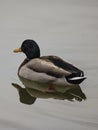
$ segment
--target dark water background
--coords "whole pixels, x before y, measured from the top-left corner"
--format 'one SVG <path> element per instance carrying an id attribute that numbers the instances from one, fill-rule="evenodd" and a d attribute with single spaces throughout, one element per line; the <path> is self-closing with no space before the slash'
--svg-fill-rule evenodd
<path id="1" fill-rule="evenodd" d="M 98 1 L 96 0 L 41 0 L 43 1 L 38 0 L 34 1 L 35 0 L 0 0 L 0 62 L 0 72 L 1 76 L 0 89 L 0 129 L 5 130 L 68 130 L 98 130 Z M 31 38 L 37 41 L 41 49 L 42 55 L 46 55 L 51 54 L 57 55 L 74 64 L 80 68 L 83 69 L 87 78 L 81 85 L 82 90 L 87 95 L 87 100 L 80 102 L 70 102 L 65 100 L 43 99 L 39 99 L 31 106 L 19 103 L 18 94 L 11 84 L 13 82 L 21 84 L 17 76 L 17 71 L 18 67 L 25 57 L 22 53 L 17 55 L 12 52 L 14 48 L 20 47 L 22 41 L 28 38 Z"/>

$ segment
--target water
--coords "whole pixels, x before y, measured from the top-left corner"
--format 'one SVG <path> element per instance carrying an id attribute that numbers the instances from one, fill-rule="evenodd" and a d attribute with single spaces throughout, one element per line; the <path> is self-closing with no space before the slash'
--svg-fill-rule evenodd
<path id="1" fill-rule="evenodd" d="M 27 1 L 25 0 L 16 0 L 18 1 L 11 0 L 7 1 L 1 0 L 0 3 L 0 46 L 0 57 L 1 61 L 0 68 L 1 77 L 0 94 L 0 129 L 5 130 L 60 130 L 83 130 L 97 130 L 98 128 L 98 80 L 98 59 L 97 55 L 98 45 L 98 0 L 87 0 L 83 1 L 79 0 L 41 0 L 43 1 L 37 0 L 36 1 L 32 0 Z M 19 102 L 18 94 L 14 87 L 10 84 L 13 82 L 21 84 L 17 76 L 17 71 L 18 67 L 25 57 L 22 53 L 17 55 L 12 52 L 15 48 L 20 46 L 22 41 L 28 38 L 31 38 L 37 41 L 41 49 L 41 54 L 44 55 L 52 54 L 57 55 L 81 68 L 84 71 L 87 78 L 81 85 L 81 89 L 87 95 L 87 100 L 80 102 L 71 102 L 66 100 L 44 99 L 37 99 L 33 105 L 26 105 Z"/>

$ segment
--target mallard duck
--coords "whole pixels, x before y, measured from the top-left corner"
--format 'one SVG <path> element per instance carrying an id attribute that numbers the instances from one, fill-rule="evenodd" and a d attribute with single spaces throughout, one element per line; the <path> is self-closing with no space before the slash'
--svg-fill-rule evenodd
<path id="1" fill-rule="evenodd" d="M 55 92 L 57 91 L 64 92 L 64 88 L 67 86 L 68 87 L 72 87 L 76 86 L 82 82 L 87 77 L 84 77 L 84 75 L 83 71 L 72 65 L 73 64 L 68 63 L 61 58 L 57 56 L 49 55 L 51 56 L 40 56 L 40 49 L 38 45 L 34 40 L 28 39 L 24 41 L 23 42 L 20 48 L 14 50 L 15 53 L 19 52 L 23 52 L 26 56 L 26 58 L 20 66 L 18 70 L 18 75 L 20 79 L 25 86 L 25 87 L 29 88 L 33 88 L 33 89 L 45 92 Z"/>

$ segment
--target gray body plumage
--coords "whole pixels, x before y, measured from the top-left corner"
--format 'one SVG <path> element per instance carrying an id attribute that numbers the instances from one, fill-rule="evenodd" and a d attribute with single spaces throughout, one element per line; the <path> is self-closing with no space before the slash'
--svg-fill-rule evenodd
<path id="1" fill-rule="evenodd" d="M 49 87 L 49 85 L 53 87 L 55 92 L 56 91 L 64 92 L 66 88 L 67 86 L 67 88 L 77 86 L 77 84 L 73 84 L 67 81 L 66 78 L 68 76 L 72 74 L 72 71 L 73 71 L 75 72 L 73 73 L 77 73 L 81 72 L 81 73 L 83 72 L 75 67 L 75 70 L 74 68 L 73 70 L 74 66 L 71 65 L 70 63 L 70 70 L 66 69 L 63 69 L 63 67 L 62 68 L 56 65 L 50 60 L 48 59 L 51 57 L 52 61 L 54 59 L 58 60 L 58 62 L 62 62 L 62 61 L 60 58 L 55 56 L 44 56 L 46 57 L 36 58 L 31 60 L 22 66 L 21 65 L 21 69 L 19 69 L 19 73 L 18 74 L 20 78 L 20 79 L 27 88 L 32 88 L 36 90 L 43 91 L 47 91 L 47 90 Z M 63 60 L 64 63 L 61 63 L 66 66 L 67 66 L 67 62 L 64 62 Z M 71 68 L 72 68 L 72 70 L 71 71 Z M 76 79 L 78 79 L 77 77 Z"/>

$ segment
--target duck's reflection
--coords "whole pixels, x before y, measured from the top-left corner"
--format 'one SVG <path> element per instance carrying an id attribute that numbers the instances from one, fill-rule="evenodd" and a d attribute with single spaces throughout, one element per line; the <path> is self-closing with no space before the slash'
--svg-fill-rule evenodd
<path id="1" fill-rule="evenodd" d="M 86 97 L 84 93 L 82 91 L 79 85 L 75 86 L 74 88 L 70 88 L 66 89 L 67 90 L 63 93 L 59 92 L 43 92 L 29 88 L 24 88 L 19 85 L 15 83 L 12 83 L 12 84 L 18 91 L 20 102 L 26 104 L 30 105 L 34 103 L 37 98 L 47 98 L 45 99 L 50 98 L 62 100 L 64 100 L 75 101 L 73 100 L 81 101 L 86 99 Z"/>

